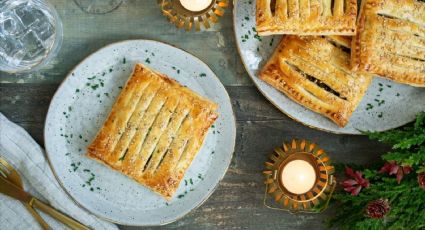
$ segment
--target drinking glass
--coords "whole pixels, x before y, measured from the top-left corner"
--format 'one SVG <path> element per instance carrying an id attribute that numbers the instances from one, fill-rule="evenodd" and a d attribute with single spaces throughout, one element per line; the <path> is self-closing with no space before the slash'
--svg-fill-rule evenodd
<path id="1" fill-rule="evenodd" d="M 120 6 L 123 1 L 124 0 L 74 0 L 75 3 L 84 11 L 88 13 L 95 14 L 103 14 L 108 13 L 116 9 Z"/>
<path id="2" fill-rule="evenodd" d="M 62 41 L 62 25 L 55 8 L 43 0 L 0 0 L 0 71 L 13 73 L 39 69 L 50 61 L 59 51 Z"/>

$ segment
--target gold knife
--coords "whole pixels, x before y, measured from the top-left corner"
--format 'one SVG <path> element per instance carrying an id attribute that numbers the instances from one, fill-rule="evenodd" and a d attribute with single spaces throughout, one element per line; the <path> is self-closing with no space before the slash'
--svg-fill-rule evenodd
<path id="1" fill-rule="evenodd" d="M 34 208 L 36 208 L 53 217 L 64 224 L 72 229 L 79 230 L 81 229 L 88 230 L 90 229 L 77 221 L 70 217 L 60 212 L 35 198 L 4 178 L 0 176 L 0 192 L 6 195 L 16 199 L 23 202 L 27 203 Z"/>

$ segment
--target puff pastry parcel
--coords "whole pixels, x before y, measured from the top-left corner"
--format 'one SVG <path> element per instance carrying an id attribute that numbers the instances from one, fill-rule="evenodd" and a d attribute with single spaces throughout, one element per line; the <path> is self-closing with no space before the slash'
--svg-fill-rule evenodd
<path id="1" fill-rule="evenodd" d="M 366 71 L 401 83 L 425 87 L 425 2 L 414 0 L 363 0 L 357 28 L 358 33 L 353 40 L 352 65 L 354 70 L 359 71 Z"/>
<path id="2" fill-rule="evenodd" d="M 348 122 L 350 117 L 364 95 L 370 83 L 371 79 L 371 75 L 357 73 L 350 71 L 350 49 L 349 51 L 350 38 L 338 36 L 324 37 L 317 37 L 309 36 L 303 37 L 290 35 L 284 37 L 278 46 L 275 52 L 266 64 L 262 69 L 259 75 L 261 79 L 286 94 L 289 98 L 306 107 L 329 118 L 341 127 L 345 126 Z"/>
<path id="3" fill-rule="evenodd" d="M 357 0 L 257 0 L 256 7 L 256 28 L 259 35 L 286 34 L 309 35 L 354 35 L 356 27 L 357 7 Z"/>
<path id="4" fill-rule="evenodd" d="M 201 147 L 208 130 L 218 116 L 216 112 L 217 105 L 213 102 L 200 96 L 182 85 L 162 74 L 157 73 L 145 66 L 137 64 L 132 75 L 119 96 L 102 128 L 88 148 L 87 156 L 97 160 L 126 175 L 161 195 L 167 199 L 171 199 L 189 166 Z"/>

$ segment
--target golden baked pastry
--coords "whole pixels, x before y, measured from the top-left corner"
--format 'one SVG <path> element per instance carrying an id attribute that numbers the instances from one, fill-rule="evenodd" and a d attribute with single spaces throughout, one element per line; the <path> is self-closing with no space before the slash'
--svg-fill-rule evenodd
<path id="1" fill-rule="evenodd" d="M 167 199 L 171 199 L 189 166 L 201 147 L 207 132 L 218 116 L 216 112 L 217 106 L 214 102 L 204 98 L 165 75 L 158 73 L 141 64 L 137 64 L 131 77 L 120 94 L 103 126 L 88 148 L 87 156 L 99 161 L 128 176 L 158 193 Z"/>
<path id="2" fill-rule="evenodd" d="M 273 55 L 262 69 L 259 75 L 261 79 L 284 93 L 290 98 L 302 105 L 329 118 L 337 124 L 342 127 L 346 125 L 353 112 L 361 100 L 371 81 L 371 76 L 367 74 L 361 74 L 350 71 L 350 38 L 346 37 L 338 36 L 321 37 L 311 36 L 302 37 L 293 35 L 289 35 L 284 37 L 276 49 Z"/>
<path id="3" fill-rule="evenodd" d="M 358 32 L 352 42 L 353 51 L 351 56 L 353 69 L 357 71 L 366 71 L 398 82 L 415 86 L 425 86 L 425 2 L 413 0 L 363 0 L 357 27 Z"/>
<path id="4" fill-rule="evenodd" d="M 285 34 L 308 35 L 355 35 L 357 11 L 357 0 L 257 0 L 256 7 L 256 28 L 259 35 Z"/>

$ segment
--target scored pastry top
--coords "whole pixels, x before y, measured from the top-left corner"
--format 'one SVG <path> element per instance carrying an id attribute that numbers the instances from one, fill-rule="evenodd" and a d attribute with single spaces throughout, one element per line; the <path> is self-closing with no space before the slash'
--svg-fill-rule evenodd
<path id="1" fill-rule="evenodd" d="M 289 35 L 284 37 L 269 60 L 260 72 L 260 78 L 275 88 L 279 90 L 298 103 L 308 108 L 329 118 L 341 127 L 345 126 L 348 122 L 352 114 L 364 95 L 371 81 L 371 76 L 367 74 L 361 74 L 350 71 L 350 38 L 339 36 L 318 37 Z"/>
<path id="2" fill-rule="evenodd" d="M 357 33 L 353 40 L 352 46 L 353 48 L 351 64 L 354 70 L 372 73 L 398 82 L 415 86 L 425 86 L 425 2 L 414 0 L 363 0 L 361 8 L 357 28 Z"/>
<path id="3" fill-rule="evenodd" d="M 137 64 L 132 75 L 120 94 L 102 128 L 88 148 L 87 156 L 93 158 L 130 177 L 170 200 L 178 187 L 187 169 L 198 152 L 202 145 L 208 130 L 218 116 L 216 112 L 218 106 L 214 102 L 202 97 L 165 75 L 156 72 L 141 64 Z"/>
<path id="4" fill-rule="evenodd" d="M 256 29 L 259 35 L 286 34 L 309 35 L 354 35 L 356 27 L 357 7 L 357 0 L 257 0 L 256 7 Z"/>

